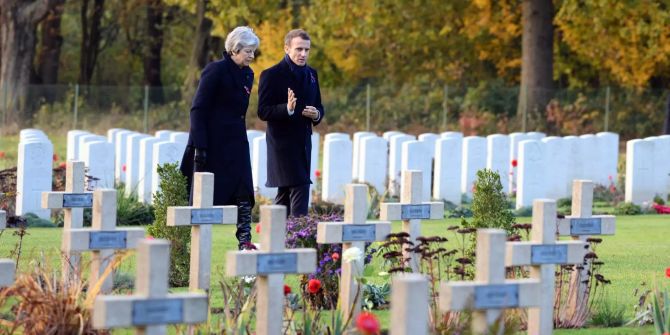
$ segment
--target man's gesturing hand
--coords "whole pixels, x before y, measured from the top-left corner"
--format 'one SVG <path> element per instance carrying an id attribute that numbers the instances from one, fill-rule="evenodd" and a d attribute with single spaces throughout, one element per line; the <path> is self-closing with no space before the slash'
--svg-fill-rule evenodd
<path id="1" fill-rule="evenodd" d="M 294 111 L 296 104 L 297 99 L 295 96 L 294 92 L 289 88 L 288 89 L 288 95 L 287 106 L 288 110 L 293 111 Z"/>

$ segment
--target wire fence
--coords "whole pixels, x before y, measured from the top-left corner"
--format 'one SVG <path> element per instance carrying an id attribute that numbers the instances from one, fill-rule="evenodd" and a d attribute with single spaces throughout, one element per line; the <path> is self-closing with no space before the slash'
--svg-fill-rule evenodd
<path id="1" fill-rule="evenodd" d="M 545 92 L 550 102 L 544 110 L 527 110 L 518 106 L 520 88 L 494 83 L 485 83 L 475 87 L 455 86 L 426 82 L 401 85 L 361 83 L 347 86 L 322 87 L 322 99 L 327 113 L 323 127 L 327 131 L 349 131 L 364 130 L 375 131 L 398 130 L 415 133 L 457 130 L 469 134 L 509 133 L 516 131 L 542 131 L 552 135 L 582 134 L 603 131 L 618 132 L 623 139 L 656 135 L 661 131 L 666 108 L 666 92 L 662 90 L 638 90 L 614 87 L 554 90 Z M 49 85 L 31 85 L 25 97 L 8 97 L 0 91 L 0 106 L 2 110 L 3 134 L 15 133 L 18 128 L 11 128 L 12 101 L 18 101 L 18 110 L 24 111 L 21 128 L 31 127 L 64 132 L 71 129 L 85 129 L 93 131 L 104 131 L 110 128 L 124 128 L 145 132 L 162 129 L 187 130 L 191 95 L 176 87 Z M 247 118 L 248 128 L 264 129 L 264 123 L 256 118 L 257 92 L 252 92 Z"/>

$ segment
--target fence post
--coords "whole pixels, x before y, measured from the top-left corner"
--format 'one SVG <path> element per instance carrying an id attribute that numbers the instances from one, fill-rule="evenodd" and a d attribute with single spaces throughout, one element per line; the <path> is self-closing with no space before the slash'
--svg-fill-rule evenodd
<path id="1" fill-rule="evenodd" d="M 607 132 L 609 128 L 610 105 L 610 86 L 607 86 L 606 89 L 606 95 L 605 114 L 605 120 L 604 131 Z"/>
<path id="2" fill-rule="evenodd" d="M 148 116 L 149 96 L 149 87 L 150 86 L 146 85 L 144 87 L 145 91 L 144 98 L 144 109 L 143 128 L 143 132 L 147 134 L 148 128 Z"/>
<path id="3" fill-rule="evenodd" d="M 366 131 L 370 131 L 370 115 L 371 97 L 370 85 L 368 82 L 366 85 Z"/>
<path id="4" fill-rule="evenodd" d="M 79 83 L 75 84 L 75 93 L 74 100 L 73 115 L 74 113 L 73 122 L 73 129 L 77 129 L 78 117 L 78 103 L 79 87 Z"/>
<path id="5" fill-rule="evenodd" d="M 447 84 L 444 85 L 443 104 L 442 127 L 443 131 L 447 131 L 448 115 L 448 100 L 449 88 Z"/>

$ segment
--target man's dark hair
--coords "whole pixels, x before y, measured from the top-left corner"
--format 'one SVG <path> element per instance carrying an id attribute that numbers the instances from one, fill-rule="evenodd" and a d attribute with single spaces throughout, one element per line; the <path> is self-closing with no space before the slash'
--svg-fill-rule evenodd
<path id="1" fill-rule="evenodd" d="M 305 30 L 301 29 L 295 29 L 288 32 L 285 37 L 285 44 L 286 46 L 290 46 L 291 41 L 296 37 L 300 37 L 304 40 L 310 40 L 310 38 L 308 34 Z"/>

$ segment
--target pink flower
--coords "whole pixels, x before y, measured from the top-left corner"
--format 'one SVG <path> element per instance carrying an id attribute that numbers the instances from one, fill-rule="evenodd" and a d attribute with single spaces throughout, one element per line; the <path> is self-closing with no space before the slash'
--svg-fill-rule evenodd
<path id="1" fill-rule="evenodd" d="M 255 229 L 257 234 L 260 234 L 261 230 L 261 226 L 259 222 L 258 224 L 257 224 Z"/>
<path id="2" fill-rule="evenodd" d="M 52 158 L 54 162 L 58 161 L 59 159 L 58 155 L 57 154 L 53 154 Z"/>
<path id="3" fill-rule="evenodd" d="M 665 273 L 667 278 L 670 278 L 670 267 L 667 267 Z"/>
<path id="4" fill-rule="evenodd" d="M 316 169 L 318 170 L 315 170 L 315 174 L 316 178 L 320 178 L 321 177 L 321 173 L 320 170 Z"/>
<path id="5" fill-rule="evenodd" d="M 125 172 L 126 172 L 126 166 L 124 163 L 122 166 L 122 171 Z"/>
<path id="6" fill-rule="evenodd" d="M 64 169 L 66 169 L 67 165 L 66 162 L 62 162 L 59 164 L 59 168 Z"/>
<path id="7" fill-rule="evenodd" d="M 332 261 L 336 261 L 339 260 L 340 256 L 339 253 L 336 252 L 332 254 L 331 257 L 334 260 Z"/>
<path id="8" fill-rule="evenodd" d="M 6 154 L 4 151 L 0 151 L 0 159 L 5 158 Z"/>

